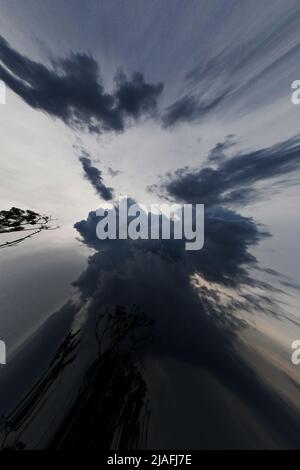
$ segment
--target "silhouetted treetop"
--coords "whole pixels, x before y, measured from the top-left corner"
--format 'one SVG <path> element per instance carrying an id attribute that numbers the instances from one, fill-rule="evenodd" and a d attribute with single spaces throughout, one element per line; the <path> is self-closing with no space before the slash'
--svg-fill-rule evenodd
<path id="1" fill-rule="evenodd" d="M 0 234 L 7 234 L 15 232 L 23 232 L 27 231 L 31 232 L 31 233 L 16 240 L 10 241 L 0 244 L 0 248 L 15 245 L 26 239 L 31 237 L 43 230 L 47 230 L 52 229 L 58 227 L 50 227 L 48 223 L 52 220 L 49 216 L 41 215 L 33 211 L 29 210 L 24 210 L 14 207 L 9 210 L 4 210 L 0 211 Z"/>

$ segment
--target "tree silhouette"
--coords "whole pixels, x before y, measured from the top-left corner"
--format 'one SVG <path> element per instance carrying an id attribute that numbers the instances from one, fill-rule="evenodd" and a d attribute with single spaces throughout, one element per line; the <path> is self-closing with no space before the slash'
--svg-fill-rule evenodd
<path id="1" fill-rule="evenodd" d="M 123 450 L 129 450 L 145 448 L 147 444 L 148 431 L 150 416 L 147 385 L 144 379 L 144 368 L 138 352 L 140 348 L 153 340 L 152 331 L 154 321 L 149 317 L 135 304 L 129 309 L 121 305 L 116 305 L 114 311 L 108 309 L 105 314 L 100 314 L 96 322 L 95 335 L 98 345 L 98 357 L 89 369 L 83 381 L 77 398 L 49 449 L 74 450 L 110 450 L 114 449 Z"/>
<path id="2" fill-rule="evenodd" d="M 112 449 L 127 450 L 146 448 L 150 415 L 147 386 L 144 377 L 144 369 L 139 353 L 139 349 L 153 339 L 152 333 L 153 321 L 135 304 L 129 309 L 119 305 L 110 308 L 103 314 L 99 314 L 92 327 L 97 343 L 97 353 L 91 364 L 85 372 L 76 398 L 49 445 L 49 449 L 84 449 L 105 450 Z M 13 410 L 0 416 L 0 450 L 15 450 L 27 448 L 24 432 L 37 412 L 46 402 L 52 387 L 63 375 L 66 369 L 77 360 L 82 330 L 70 331 L 58 348 L 53 358 L 44 372 Z"/>
<path id="3" fill-rule="evenodd" d="M 75 360 L 77 355 L 76 350 L 79 343 L 78 337 L 80 330 L 74 332 L 70 332 L 66 337 L 59 347 L 47 370 L 40 378 L 10 414 L 6 416 L 2 413 L 0 420 L 0 450 L 8 449 L 13 450 L 24 449 L 26 446 L 20 439 L 24 425 L 26 426 L 27 420 L 29 419 L 36 408 L 41 402 L 49 389 L 53 384 L 62 374 L 66 367 L 70 365 Z M 8 441 L 12 435 L 11 442 Z"/>
<path id="4" fill-rule="evenodd" d="M 3 248 L 17 245 L 26 239 L 34 236 L 44 230 L 48 230 L 58 228 L 50 226 L 51 218 L 48 216 L 42 215 L 30 210 L 24 210 L 14 207 L 7 211 L 5 210 L 0 211 L 0 234 L 8 234 L 16 232 L 31 232 L 19 238 L 0 244 L 0 248 Z"/>

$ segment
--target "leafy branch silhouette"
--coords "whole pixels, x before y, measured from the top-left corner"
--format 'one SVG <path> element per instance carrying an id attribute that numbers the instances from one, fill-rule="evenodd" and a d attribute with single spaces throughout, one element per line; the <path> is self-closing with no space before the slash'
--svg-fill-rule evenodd
<path id="1" fill-rule="evenodd" d="M 0 234 L 8 234 L 18 232 L 31 232 L 19 238 L 0 244 L 0 248 L 3 248 L 17 245 L 26 239 L 30 238 L 45 230 L 53 230 L 59 227 L 52 227 L 50 224 L 52 221 L 51 217 L 39 214 L 30 210 L 24 210 L 14 207 L 7 211 L 5 210 L 0 211 Z"/>

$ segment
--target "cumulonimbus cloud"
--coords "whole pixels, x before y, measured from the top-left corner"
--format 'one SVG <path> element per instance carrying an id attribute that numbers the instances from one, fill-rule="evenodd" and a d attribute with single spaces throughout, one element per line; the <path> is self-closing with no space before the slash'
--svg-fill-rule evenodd
<path id="1" fill-rule="evenodd" d="M 137 243 L 129 240 L 99 240 L 96 233 L 96 228 L 99 218 L 93 210 L 86 219 L 76 223 L 74 227 L 80 234 L 85 244 L 92 248 L 99 250 L 107 246 L 114 248 L 129 250 L 133 249 L 142 252 L 156 254 L 173 263 L 181 263 L 189 273 L 198 272 L 206 279 L 212 282 L 233 286 L 246 281 L 248 277 L 246 268 L 256 264 L 256 259 L 247 250 L 269 235 L 258 227 L 252 218 L 246 217 L 226 208 L 218 208 L 207 209 L 205 216 L 205 243 L 203 249 L 198 252 L 191 253 L 185 250 L 184 240 L 141 240 Z M 131 199 L 130 204 L 135 203 Z"/>

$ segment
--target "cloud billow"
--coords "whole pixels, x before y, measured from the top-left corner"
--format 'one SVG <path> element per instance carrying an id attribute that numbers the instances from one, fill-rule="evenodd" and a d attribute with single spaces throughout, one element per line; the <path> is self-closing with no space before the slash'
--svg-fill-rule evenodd
<path id="1" fill-rule="evenodd" d="M 114 131 L 119 132 L 124 130 L 128 119 L 137 119 L 144 115 L 154 114 L 157 106 L 157 101 L 164 87 L 161 83 L 155 84 L 146 83 L 142 74 L 133 74 L 132 78 L 128 79 L 124 72 L 117 74 L 115 80 L 116 89 L 111 93 L 107 93 L 103 85 L 98 64 L 90 54 L 82 53 L 72 53 L 68 58 L 52 61 L 52 69 L 42 64 L 29 59 L 12 48 L 4 38 L 0 36 L 0 79 L 29 105 L 35 109 L 43 111 L 52 116 L 60 119 L 72 127 L 87 128 L 89 132 L 98 133 L 105 131 Z"/>
<path id="2" fill-rule="evenodd" d="M 140 254 L 149 253 L 156 255 L 170 262 L 184 266 L 188 277 L 196 271 L 208 281 L 226 285 L 235 286 L 249 281 L 247 270 L 250 266 L 256 266 L 256 258 L 247 250 L 269 235 L 258 227 L 252 218 L 246 217 L 226 208 L 217 207 L 206 210 L 205 219 L 205 243 L 202 250 L 194 252 L 185 251 L 185 240 L 150 240 L 152 239 L 135 241 L 127 240 L 98 240 L 96 233 L 96 226 L 100 219 L 93 210 L 86 219 L 76 223 L 74 227 L 80 234 L 84 243 L 88 246 L 100 251 L 105 247 L 130 253 L 135 252 Z"/>

